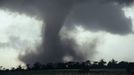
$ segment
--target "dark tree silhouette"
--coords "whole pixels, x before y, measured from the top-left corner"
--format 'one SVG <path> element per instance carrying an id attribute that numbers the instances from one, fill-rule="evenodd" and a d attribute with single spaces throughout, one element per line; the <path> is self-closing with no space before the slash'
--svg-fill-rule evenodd
<path id="1" fill-rule="evenodd" d="M 112 68 L 116 68 L 117 66 L 117 60 L 116 62 L 113 58 L 112 60 L 108 62 L 107 67 Z"/>
<path id="2" fill-rule="evenodd" d="M 105 59 L 101 59 L 98 63 L 98 66 L 101 68 L 105 67 L 106 63 L 107 62 L 103 60 Z"/>
<path id="3" fill-rule="evenodd" d="M 128 66 L 128 62 L 124 61 L 122 61 L 118 63 L 118 67 L 121 68 L 127 68 Z"/>
<path id="4" fill-rule="evenodd" d="M 41 64 L 39 62 L 35 62 L 37 63 L 34 63 L 32 68 L 33 70 L 37 70 L 41 69 Z"/>
<path id="5" fill-rule="evenodd" d="M 18 71 L 23 70 L 22 66 L 20 65 L 15 69 Z"/>
<path id="6" fill-rule="evenodd" d="M 98 61 L 94 61 L 92 65 L 92 68 L 98 68 Z"/>
<path id="7" fill-rule="evenodd" d="M 54 66 L 57 66 L 52 63 L 48 63 L 48 64 L 44 66 L 44 69 L 52 69 L 59 68 Z"/>
<path id="8" fill-rule="evenodd" d="M 31 69 L 30 64 L 26 64 L 27 71 L 28 70 L 30 70 Z"/>
<path id="9" fill-rule="evenodd" d="M 82 62 L 68 62 L 64 63 L 60 62 L 61 63 L 55 63 L 41 64 L 37 62 L 31 66 L 32 65 L 28 64 L 26 65 L 27 69 L 25 69 L 20 65 L 16 68 L 13 67 L 11 70 L 5 69 L 1 66 L 0 67 L 0 71 L 20 71 L 24 70 L 22 71 L 26 70 L 24 71 L 33 70 L 54 70 L 59 69 L 63 69 L 67 70 L 65 69 L 73 70 L 71 69 L 76 69 L 84 71 L 88 71 L 92 69 L 124 69 L 128 72 L 131 72 L 129 71 L 134 70 L 134 62 L 128 62 L 124 61 L 118 62 L 113 59 L 106 64 L 106 60 L 105 62 L 102 58 L 102 60 L 93 62 L 92 64 L 90 60 L 89 60 Z"/>

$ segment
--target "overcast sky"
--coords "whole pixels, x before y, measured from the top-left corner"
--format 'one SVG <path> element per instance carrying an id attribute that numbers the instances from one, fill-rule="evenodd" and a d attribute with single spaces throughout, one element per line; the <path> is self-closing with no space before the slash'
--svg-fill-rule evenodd
<path id="1" fill-rule="evenodd" d="M 13 12 L 8 11 L 6 10 L 2 10 L 1 8 L 0 13 L 0 35 L 1 33 L 0 38 L 0 65 L 7 67 L 17 66 L 19 64 L 24 64 L 20 61 L 19 61 L 18 57 L 20 53 L 23 54 L 27 48 L 28 51 L 28 49 L 30 50 L 31 48 L 35 48 L 36 44 L 41 42 L 41 32 L 42 22 L 34 18 L 27 16 L 26 15 Z"/>
<path id="2" fill-rule="evenodd" d="M 25 54 L 25 52 L 29 52 L 34 50 L 36 54 L 36 52 L 35 48 L 39 45 L 41 44 L 42 36 L 42 29 L 43 21 L 40 19 L 35 18 L 37 17 L 32 17 L 21 13 L 15 12 L 8 10 L 0 9 L 0 60 L 0 65 L 1 65 L 7 68 L 19 65 L 20 64 L 25 64 L 17 58 L 21 55 Z M 61 40 L 62 39 L 68 38 L 73 39 L 77 42 L 78 47 L 76 47 L 77 50 L 83 54 L 87 56 L 86 59 L 93 60 L 98 60 L 102 59 L 109 60 L 114 59 L 120 61 L 134 61 L 134 53 L 133 55 L 134 49 L 134 34 L 132 33 L 124 35 L 116 34 L 112 34 L 112 32 L 102 31 L 98 31 L 94 32 L 87 29 L 81 25 L 79 25 L 75 24 L 73 29 L 69 30 L 65 28 L 67 27 L 63 27 L 63 32 L 60 33 L 62 36 Z M 130 18 L 133 25 L 132 29 L 133 29 L 134 32 L 134 6 L 132 6 L 127 8 L 121 9 L 123 10 L 126 17 L 126 18 Z M 96 50 L 95 51 L 96 53 L 91 58 L 92 52 L 90 49 Z M 95 44 L 92 43 L 96 43 L 95 46 L 97 47 L 92 46 Z"/>

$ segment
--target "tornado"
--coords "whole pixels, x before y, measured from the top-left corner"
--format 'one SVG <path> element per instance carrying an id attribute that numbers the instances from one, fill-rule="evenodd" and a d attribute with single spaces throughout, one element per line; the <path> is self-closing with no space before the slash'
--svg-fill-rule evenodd
<path id="1" fill-rule="evenodd" d="M 45 25 L 43 35 L 44 40 L 43 41 L 44 50 L 42 51 L 44 51 L 43 54 L 43 56 L 44 54 L 43 59 L 46 63 L 51 62 L 62 62 L 63 60 L 64 54 L 65 56 L 65 51 L 63 49 L 60 39 L 59 33 L 62 27 L 63 26 L 66 19 L 69 13 L 70 12 L 73 5 L 73 2 L 71 1 L 72 0 L 68 1 L 67 0 L 62 2 L 61 1 L 57 3 L 55 2 L 57 5 L 58 6 L 54 6 L 51 10 L 50 8 L 47 12 L 47 15 L 45 17 Z"/>

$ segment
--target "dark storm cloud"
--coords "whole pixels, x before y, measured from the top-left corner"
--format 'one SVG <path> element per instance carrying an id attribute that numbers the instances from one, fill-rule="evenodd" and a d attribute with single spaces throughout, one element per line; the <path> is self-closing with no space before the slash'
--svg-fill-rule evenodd
<path id="1" fill-rule="evenodd" d="M 131 32 L 132 32 L 132 24 L 131 19 L 126 18 L 124 13 L 122 9 L 122 6 L 118 5 L 116 5 L 110 2 L 111 3 L 103 3 L 96 1 L 92 1 L 94 2 L 89 2 L 81 4 L 80 4 L 76 6 L 78 8 L 74 8 L 74 9 L 70 17 L 71 17 L 70 21 L 68 22 L 73 22 L 74 24 L 76 23 L 80 25 L 82 25 L 86 28 L 91 30 L 92 31 L 101 31 L 99 30 L 106 31 L 111 33 L 122 34 L 127 34 Z"/>
<path id="2" fill-rule="evenodd" d="M 112 0 L 110 1 L 116 2 L 120 4 L 130 5 L 131 4 L 134 2 L 134 0 Z"/>
<path id="3" fill-rule="evenodd" d="M 63 61 L 63 56 L 64 58 L 67 54 L 68 55 L 72 56 L 74 60 L 79 61 L 81 61 L 85 59 L 85 56 L 81 54 L 82 55 L 78 55 L 77 52 L 74 51 L 75 41 L 70 39 L 71 40 L 67 40 L 61 41 L 61 36 L 59 36 L 59 33 L 64 24 L 67 27 L 72 27 L 73 23 L 76 24 L 81 25 L 87 29 L 91 31 L 106 31 L 111 33 L 122 34 L 127 34 L 131 32 L 133 30 L 131 29 L 132 25 L 130 19 L 127 19 L 124 14 L 122 10 L 122 6 L 118 5 L 116 5 L 112 2 L 107 3 L 103 2 L 105 0 L 78 0 L 80 1 L 76 0 L 0 0 L 0 4 L 1 8 L 5 9 L 6 8 L 12 11 L 23 13 L 25 13 L 32 16 L 37 16 L 44 20 L 44 25 L 42 29 L 43 41 L 42 45 L 37 48 L 38 52 L 39 53 L 28 53 L 25 55 L 20 57 L 21 60 L 27 63 L 31 63 L 37 61 L 45 63 L 50 62 L 59 62 Z M 126 0 L 126 2 L 125 1 L 125 0 L 121 2 L 118 0 L 116 2 L 124 3 L 131 3 Z M 96 43 L 92 45 L 95 46 Z"/>
<path id="4" fill-rule="evenodd" d="M 13 1 L 7 0 L 7 1 L 3 1 L 2 4 L 3 4 L 2 7 L 8 8 L 12 11 L 17 11 L 34 15 L 35 14 L 39 16 L 43 19 L 44 19 L 44 24 L 45 22 L 43 29 L 43 42 L 40 48 L 39 49 L 38 47 L 39 51 L 37 55 L 33 53 L 26 54 L 25 56 L 21 58 L 20 56 L 21 60 L 28 63 L 29 61 L 30 63 L 34 61 L 45 62 L 45 63 L 50 62 L 59 62 L 63 61 L 63 57 L 68 53 L 69 54 L 76 59 L 83 58 L 79 56 L 76 56 L 74 50 L 73 52 L 71 45 L 70 47 L 68 46 L 65 52 L 64 47 L 65 47 L 60 40 L 60 38 L 59 33 L 61 29 L 64 24 L 64 22 L 70 11 L 75 1 L 76 0 L 39 0 L 41 1 L 33 0 L 21 0 L 20 2 L 16 0 L 11 0 Z M 34 13 L 31 13 L 35 11 L 35 10 L 38 11 L 38 14 Z M 35 56 L 34 58 L 32 57 Z M 29 10 L 30 8 L 30 12 Z M 35 9 L 32 9 L 33 8 Z M 30 61 L 31 60 L 33 61 Z"/>

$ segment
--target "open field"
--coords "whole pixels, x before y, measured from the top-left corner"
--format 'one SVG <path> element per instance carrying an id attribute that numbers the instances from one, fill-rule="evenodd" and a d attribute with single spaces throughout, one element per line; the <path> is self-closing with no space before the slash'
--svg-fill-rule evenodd
<path id="1" fill-rule="evenodd" d="M 134 72 L 126 72 L 126 71 L 122 69 L 120 70 L 121 69 L 115 70 L 104 70 L 100 69 L 102 70 L 98 69 L 98 70 L 93 69 L 93 70 L 88 71 L 82 70 L 84 71 L 80 70 L 47 70 L 33 71 L 15 71 L 9 72 L 11 71 L 7 72 L 9 71 L 5 72 L 0 72 L 0 75 L 134 75 Z"/>

